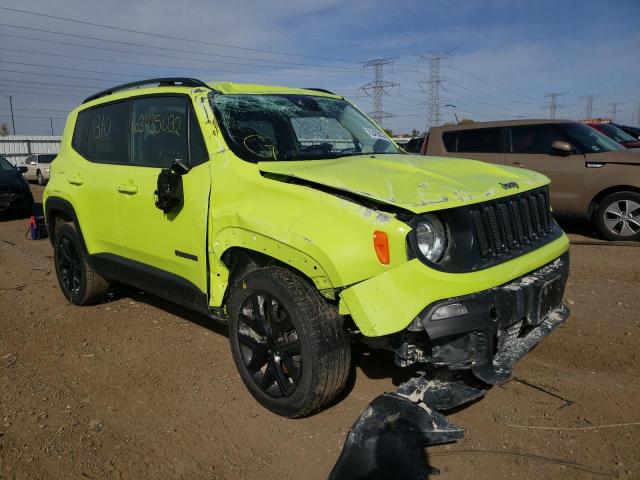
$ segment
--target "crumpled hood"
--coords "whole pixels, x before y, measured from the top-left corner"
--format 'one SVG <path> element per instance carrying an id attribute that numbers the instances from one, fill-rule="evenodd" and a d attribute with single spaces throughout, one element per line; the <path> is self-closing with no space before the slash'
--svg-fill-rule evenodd
<path id="1" fill-rule="evenodd" d="M 400 154 L 347 156 L 336 159 L 304 161 L 270 161 L 257 163 L 260 171 L 292 177 L 352 193 L 419 213 L 485 201 L 532 189 L 549 183 L 548 178 L 538 173 L 518 168 L 491 164 L 473 160 Z"/>

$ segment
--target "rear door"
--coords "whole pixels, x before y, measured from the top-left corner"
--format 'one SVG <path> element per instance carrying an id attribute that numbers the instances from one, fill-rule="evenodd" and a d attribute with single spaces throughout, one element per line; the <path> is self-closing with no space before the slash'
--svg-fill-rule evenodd
<path id="1" fill-rule="evenodd" d="M 90 254 L 102 253 L 116 255 L 120 255 L 121 244 L 120 229 L 117 219 L 115 202 L 116 196 L 115 189 L 123 170 L 129 161 L 127 139 L 129 108 L 129 101 L 119 101 L 98 106 L 79 112 L 72 140 L 73 154 L 79 157 L 68 163 L 64 171 L 59 174 L 66 179 L 69 194 L 73 202 L 87 248 Z"/>
<path id="2" fill-rule="evenodd" d="M 448 156 L 473 159 L 491 163 L 502 164 L 504 160 L 503 153 L 503 145 L 504 141 L 502 129 L 498 127 L 469 129 L 455 131 L 445 131 L 442 135 L 442 141 L 447 152 Z"/>
<path id="3" fill-rule="evenodd" d="M 152 267 L 151 274 L 160 275 L 163 280 L 175 281 L 177 276 L 195 286 L 202 292 L 207 292 L 207 267 L 206 242 L 207 220 L 211 179 L 206 149 L 188 95 L 164 95 L 143 96 L 132 99 L 130 125 L 128 133 L 130 148 L 131 164 L 124 169 L 116 187 L 118 217 L 122 232 L 123 257 L 133 261 L 133 267 L 147 266 Z M 192 168 L 182 177 L 183 203 L 166 214 L 155 205 L 158 176 L 163 169 L 168 169 L 177 158 Z"/>
<path id="4" fill-rule="evenodd" d="M 536 125 L 525 125 L 509 127 L 506 133 L 507 151 L 504 156 L 506 165 L 530 169 L 542 173 L 551 179 L 550 194 L 551 203 L 555 211 L 572 211 L 584 192 L 585 157 L 583 153 L 576 149 L 569 155 L 561 155 L 554 152 L 550 145 L 556 140 L 572 142 L 551 124 L 538 124 Z"/>

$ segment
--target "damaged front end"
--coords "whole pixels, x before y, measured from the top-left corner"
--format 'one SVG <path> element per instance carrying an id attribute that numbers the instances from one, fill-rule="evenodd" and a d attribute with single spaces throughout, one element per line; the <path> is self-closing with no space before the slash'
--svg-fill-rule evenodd
<path id="1" fill-rule="evenodd" d="M 397 365 L 421 364 L 421 374 L 400 385 L 396 392 L 382 394 L 370 404 L 353 426 L 347 438 L 341 455 L 331 475 L 331 479 L 354 478 L 389 478 L 388 474 L 396 478 L 425 478 L 426 474 L 439 472 L 425 462 L 423 447 L 460 440 L 464 431 L 447 420 L 439 411 L 449 411 L 480 398 L 494 385 L 507 381 L 511 377 L 514 364 L 538 344 L 542 339 L 568 318 L 569 309 L 561 303 L 569 268 L 569 258 L 567 252 L 554 261 L 530 273 L 501 286 L 473 294 L 435 302 L 423 310 L 404 332 L 366 342 L 376 347 L 387 347 L 395 352 Z"/>

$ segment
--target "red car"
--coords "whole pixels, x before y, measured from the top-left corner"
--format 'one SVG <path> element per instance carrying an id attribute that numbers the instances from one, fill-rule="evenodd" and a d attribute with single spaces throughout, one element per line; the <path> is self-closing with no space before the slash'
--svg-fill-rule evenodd
<path id="1" fill-rule="evenodd" d="M 627 148 L 640 148 L 640 141 L 614 125 L 610 123 L 601 123 L 587 122 L 588 125 L 600 131 L 601 132 Z"/>

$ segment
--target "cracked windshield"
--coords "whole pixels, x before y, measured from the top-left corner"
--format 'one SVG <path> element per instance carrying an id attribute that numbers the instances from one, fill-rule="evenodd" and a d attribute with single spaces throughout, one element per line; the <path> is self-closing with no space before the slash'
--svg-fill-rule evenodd
<path id="1" fill-rule="evenodd" d="M 367 154 L 392 154 L 401 152 L 388 138 L 386 134 L 348 102 L 341 99 L 303 95 L 216 95 L 212 102 L 224 136 L 232 151 L 243 159 L 254 162 L 273 160 L 315 160 Z"/>

